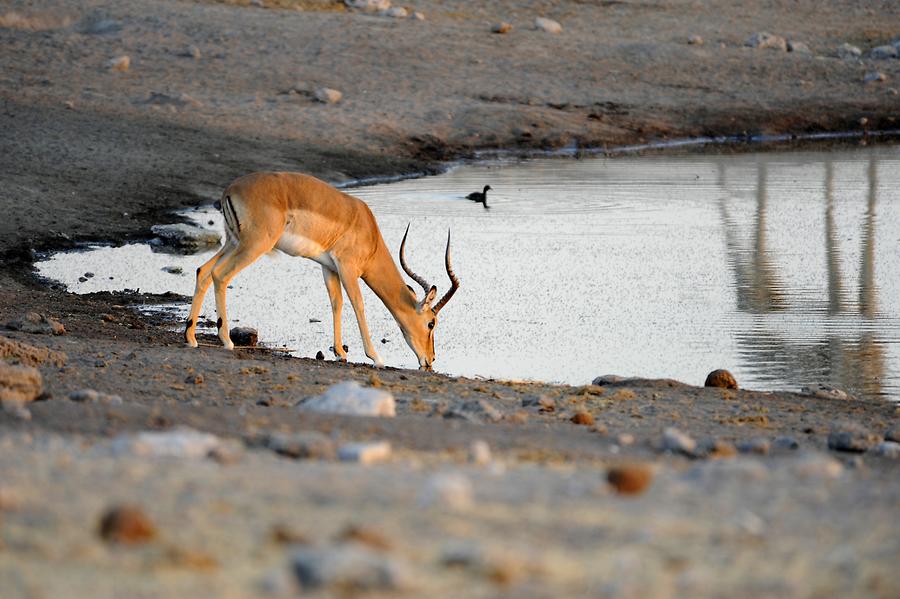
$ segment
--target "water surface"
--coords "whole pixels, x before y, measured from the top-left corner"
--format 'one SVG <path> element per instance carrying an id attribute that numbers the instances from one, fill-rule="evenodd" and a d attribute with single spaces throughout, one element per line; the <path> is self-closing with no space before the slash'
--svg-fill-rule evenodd
<path id="1" fill-rule="evenodd" d="M 893 146 L 833 152 L 597 158 L 585 160 L 548 160 L 460 167 L 444 175 L 361 188 L 351 191 L 371 205 L 394 256 L 409 221 L 408 263 L 444 292 L 448 282 L 443 270 L 443 245 L 448 227 L 452 229 L 454 266 L 463 286 L 441 314 L 436 336 L 436 369 L 448 373 L 583 384 L 604 373 L 674 378 L 698 385 L 712 368 L 729 368 L 745 388 L 794 389 L 809 383 L 828 383 L 870 398 L 897 398 L 900 391 L 900 263 L 896 256 L 900 239 L 900 150 Z M 260 260 L 235 278 L 228 297 L 231 322 L 257 327 L 263 340 L 309 357 L 331 345 L 330 308 L 318 264 L 282 255 Z M 147 292 L 193 293 L 193 272 L 207 257 L 156 254 L 147 245 L 58 254 L 39 265 L 40 274 L 63 281 L 76 293 L 137 287 Z M 386 308 L 365 288 L 365 304 L 373 339 L 387 365 L 412 367 L 417 364 Z M 346 302 L 343 326 L 352 361 L 366 361 L 350 305 Z M 490 183 L 488 211 L 462 197 Z M 215 321 L 211 291 L 202 314 Z M 185 275 L 171 275 L 160 268 L 182 265 Z M 196 216 L 221 228 L 219 214 Z M 81 283 L 76 279 L 87 270 L 98 275 Z M 177 306 L 185 317 L 189 306 Z"/>

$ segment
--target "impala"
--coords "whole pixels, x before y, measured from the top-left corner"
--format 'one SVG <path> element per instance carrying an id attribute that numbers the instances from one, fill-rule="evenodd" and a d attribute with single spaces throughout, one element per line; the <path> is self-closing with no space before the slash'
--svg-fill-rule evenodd
<path id="1" fill-rule="evenodd" d="M 339 359 L 346 360 L 341 338 L 342 285 L 354 309 L 366 355 L 379 367 L 384 365 L 371 342 L 358 279 L 362 279 L 384 304 L 398 324 L 407 343 L 416 355 L 421 368 L 430 368 L 435 358 L 434 335 L 438 314 L 459 288 L 459 281 L 451 268 L 449 231 L 444 262 L 452 286 L 437 303 L 433 304 L 438 289 L 408 268 L 404 253 L 409 225 L 401 243 L 399 257 L 403 270 L 424 289 L 422 300 L 404 281 L 389 253 L 372 212 L 364 202 L 308 175 L 283 172 L 259 172 L 239 178 L 224 191 L 221 202 L 226 234 L 225 244 L 212 258 L 197 269 L 195 294 L 184 334 L 187 344 L 196 348 L 195 330 L 204 295 L 212 282 L 216 301 L 218 335 L 226 349 L 234 349 L 227 324 L 226 289 L 233 278 L 262 255 L 275 250 L 313 260 L 321 265 L 332 308 L 334 351 Z"/>

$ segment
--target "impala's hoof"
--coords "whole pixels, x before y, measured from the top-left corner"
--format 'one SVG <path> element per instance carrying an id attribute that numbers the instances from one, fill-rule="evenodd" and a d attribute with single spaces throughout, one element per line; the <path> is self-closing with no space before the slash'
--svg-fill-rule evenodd
<path id="1" fill-rule="evenodd" d="M 193 348 L 197 348 L 199 343 L 195 340 L 186 340 L 186 342 L 185 342 L 187 346 Z"/>
<path id="2" fill-rule="evenodd" d="M 223 348 L 230 351 L 234 349 L 234 343 L 230 340 L 226 341 L 223 341 Z"/>

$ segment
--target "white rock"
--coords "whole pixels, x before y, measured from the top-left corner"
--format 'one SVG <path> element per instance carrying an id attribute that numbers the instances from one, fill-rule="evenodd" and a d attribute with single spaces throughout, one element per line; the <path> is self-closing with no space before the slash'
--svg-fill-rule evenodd
<path id="1" fill-rule="evenodd" d="M 391 7 L 382 13 L 384 16 L 392 18 L 406 18 L 410 15 L 407 9 L 403 7 Z"/>
<path id="2" fill-rule="evenodd" d="M 185 249 L 196 249 L 219 245 L 222 235 L 218 232 L 183 223 L 176 224 L 170 224 L 152 225 L 151 230 L 159 239 L 162 244 Z"/>
<path id="3" fill-rule="evenodd" d="M 681 453 L 691 456 L 695 453 L 697 446 L 696 441 L 686 434 L 673 427 L 669 427 L 664 430 L 662 444 L 663 450 Z"/>
<path id="4" fill-rule="evenodd" d="M 120 72 L 124 72 L 129 70 L 130 66 L 130 56 L 124 55 L 114 58 L 107 62 L 107 66 L 111 71 Z"/>
<path id="5" fill-rule="evenodd" d="M 387 11 L 391 6 L 390 0 L 344 0 L 344 4 L 348 7 L 370 13 Z"/>
<path id="6" fill-rule="evenodd" d="M 870 452 L 877 456 L 895 459 L 900 458 L 900 443 L 888 441 L 878 443 Z"/>
<path id="7" fill-rule="evenodd" d="M 784 51 L 787 51 L 787 41 L 782 37 L 763 31 L 754 34 L 745 41 L 745 46 L 762 49 L 772 49 Z"/>
<path id="8" fill-rule="evenodd" d="M 814 384 L 812 385 L 802 387 L 800 393 L 802 394 L 825 399 L 844 400 L 849 400 L 854 399 L 851 395 L 844 391 L 826 384 Z"/>
<path id="9" fill-rule="evenodd" d="M 394 398 L 389 392 L 371 388 L 365 388 L 353 381 L 346 381 L 332 386 L 324 394 L 307 399 L 298 405 L 299 410 L 313 412 L 364 416 L 385 417 L 392 417 L 396 415 Z"/>
<path id="10" fill-rule="evenodd" d="M 692 35 L 688 38 L 687 43 L 690 45 L 702 45 L 704 44 L 704 40 L 701 36 L 697 35 Z"/>
<path id="11" fill-rule="evenodd" d="M 342 92 L 331 88 L 321 87 L 314 90 L 314 96 L 317 101 L 327 104 L 334 104 L 340 102 L 342 98 Z"/>
<path id="12" fill-rule="evenodd" d="M 145 431 L 134 434 L 126 434 L 115 438 L 111 443 L 112 452 L 117 455 L 128 454 L 144 457 L 205 458 L 213 451 L 219 449 L 223 442 L 220 438 L 214 435 L 185 427 L 180 427 L 169 431 Z"/>
<path id="13" fill-rule="evenodd" d="M 333 588 L 337 590 L 376 591 L 395 591 L 407 589 L 412 586 L 412 572 L 408 563 L 398 558 L 386 555 L 358 544 L 351 543 L 330 547 L 301 547 L 295 550 L 291 557 L 291 568 L 301 586 L 306 589 L 318 589 Z"/>
<path id="14" fill-rule="evenodd" d="M 791 469 L 795 475 L 804 478 L 818 478 L 831 479 L 840 477 L 843 472 L 844 468 L 842 464 L 829 456 L 817 453 L 811 453 L 800 456 L 797 461 L 792 464 Z"/>
<path id="15" fill-rule="evenodd" d="M 419 505 L 426 507 L 433 506 L 458 510 L 468 509 L 473 503 L 473 493 L 471 481 L 462 474 L 453 472 L 437 474 L 428 479 L 424 485 L 419 495 Z"/>
<path id="16" fill-rule="evenodd" d="M 562 32 L 563 29 L 560 23 L 554 20 L 542 17 L 537 17 L 534 21 L 534 27 L 539 30 L 554 34 L 558 34 Z"/>
<path id="17" fill-rule="evenodd" d="M 871 49 L 869 53 L 870 58 L 879 60 L 897 58 L 898 56 L 898 49 L 892 45 L 883 45 Z"/>
<path id="18" fill-rule="evenodd" d="M 476 440 L 471 443 L 469 447 L 469 461 L 474 464 L 483 465 L 489 464 L 492 458 L 489 444 L 483 440 Z"/>
<path id="19" fill-rule="evenodd" d="M 424 21 L 426 18 L 423 12 L 416 11 L 414 12 L 413 12 L 412 16 L 415 20 Z"/>
<path id="20" fill-rule="evenodd" d="M 848 43 L 844 43 L 839 46 L 836 51 L 838 58 L 846 60 L 861 58 L 862 52 L 858 47 Z"/>
<path id="21" fill-rule="evenodd" d="M 370 464 L 387 460 L 391 455 L 391 446 L 389 442 L 385 441 L 361 443 L 351 443 L 341 446 L 338 450 L 338 458 L 342 461 L 355 462 L 363 464 Z"/>

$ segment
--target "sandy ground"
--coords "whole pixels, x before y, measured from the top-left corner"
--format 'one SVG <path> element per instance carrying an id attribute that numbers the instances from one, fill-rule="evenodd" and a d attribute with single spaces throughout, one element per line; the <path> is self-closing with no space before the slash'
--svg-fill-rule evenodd
<path id="1" fill-rule="evenodd" d="M 613 145 L 707 134 L 797 133 L 897 126 L 900 60 L 839 60 L 835 49 L 846 41 L 867 50 L 900 36 L 900 7 L 895 3 L 770 2 L 756 12 L 739 2 L 414 2 L 425 21 L 359 14 L 325 2 L 281 3 L 315 10 L 282 10 L 219 3 L 0 1 L 0 324 L 32 309 L 60 319 L 69 331 L 62 338 L 3 331 L 5 337 L 66 353 L 65 365 L 42 363 L 45 399 L 29 405 L 30 421 L 0 411 L 0 588 L 4 597 L 119 596 L 292 596 L 298 587 L 288 563 L 299 550 L 321 557 L 354 544 L 342 540 L 349 525 L 367 530 L 367 558 L 394 573 L 357 583 L 381 594 L 498 596 L 898 596 L 900 495 L 897 459 L 830 451 L 826 441 L 832 428 L 851 420 L 881 437 L 899 422 L 895 405 L 691 387 L 668 381 L 627 381 L 613 385 L 569 387 L 449 378 L 436 374 L 285 358 L 256 351 L 186 350 L 167 324 L 137 315 L 131 306 L 155 300 L 145 296 L 73 296 L 35 280 L 29 267 L 36 253 L 92 240 L 140 240 L 173 209 L 209 201 L 232 179 L 254 169 L 300 169 L 336 183 L 370 176 L 434 171 L 441 161 L 492 148 L 523 149 Z M 317 416 L 296 411 L 295 403 L 347 378 L 388 390 L 397 398 L 397 418 Z M 337 443 L 388 440 L 394 451 L 386 461 L 369 466 L 323 457 L 295 461 L 260 445 L 267 434 L 321 432 Z M 115 440 L 142 430 L 171 430 L 181 425 L 212 433 L 230 447 L 228 456 L 155 458 L 115 450 Z M 156 526 L 156 536 L 136 545 L 111 543 L 97 535 L 103 512 L 122 503 L 138 505 Z M 625 462 L 652 473 L 652 484 L 639 495 L 617 495 L 605 478 Z M 671 425 L 721 450 L 689 457 L 662 451 L 662 430 Z M 812 54 L 745 48 L 744 40 L 761 29 L 807 43 Z M 71 402 L 66 394 L 85 387 L 121 396 L 122 404 Z M 311 92 L 322 85 L 344 93 L 338 105 L 314 102 Z M 532 29 L 535 16 L 553 17 L 564 25 L 558 36 Z M 481 439 L 492 449 L 486 464 L 469 463 L 470 446 Z M 732 446 L 763 440 L 770 450 L 730 456 Z M 447 418 L 473 399 L 483 402 L 466 418 Z M 504 19 L 514 26 L 507 35 L 490 34 L 490 25 Z M 110 70 L 108 61 L 129 55 L 128 71 Z M 322 595 L 354 590 L 336 583 L 319 588 Z M 798 449 L 778 449 L 778 437 L 792 437 Z M 591 414 L 594 425 L 574 424 L 575 413 Z M 878 71 L 886 80 L 864 83 L 865 75 Z M 555 400 L 552 413 L 534 402 Z"/>

